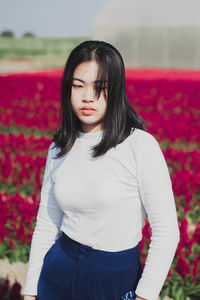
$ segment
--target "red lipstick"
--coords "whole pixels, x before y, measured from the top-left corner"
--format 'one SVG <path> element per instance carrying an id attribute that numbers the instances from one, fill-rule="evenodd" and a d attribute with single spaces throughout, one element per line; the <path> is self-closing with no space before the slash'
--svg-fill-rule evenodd
<path id="1" fill-rule="evenodd" d="M 93 114 L 95 110 L 95 109 L 89 106 L 83 106 L 81 109 L 83 115 L 89 116 Z"/>
<path id="2" fill-rule="evenodd" d="M 80 109 L 83 110 L 81 109 L 88 110 L 95 110 L 95 109 L 89 106 L 84 106 Z"/>

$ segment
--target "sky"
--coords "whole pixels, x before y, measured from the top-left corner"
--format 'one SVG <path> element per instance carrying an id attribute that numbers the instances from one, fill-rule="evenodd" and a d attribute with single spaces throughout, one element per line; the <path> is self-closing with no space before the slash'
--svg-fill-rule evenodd
<path id="1" fill-rule="evenodd" d="M 92 36 L 92 25 L 96 16 L 101 8 L 107 0 L 0 0 L 0 33 L 4 30 L 10 30 L 14 33 L 15 37 L 20 37 L 27 32 L 31 32 L 40 37 L 57 37 L 80 36 Z"/>

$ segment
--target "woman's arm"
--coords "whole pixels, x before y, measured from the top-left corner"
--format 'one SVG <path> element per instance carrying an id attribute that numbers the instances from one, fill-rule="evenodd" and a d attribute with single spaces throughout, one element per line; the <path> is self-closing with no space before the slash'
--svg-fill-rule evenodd
<path id="1" fill-rule="evenodd" d="M 24 296 L 23 300 L 37 300 L 37 296 L 28 295 L 24 295 Z"/>
<path id="2" fill-rule="evenodd" d="M 41 195 L 39 207 L 37 215 L 36 224 L 33 234 L 32 239 L 29 259 L 28 268 L 26 276 L 26 280 L 23 292 L 23 295 L 27 297 L 35 297 L 37 294 L 37 285 L 43 262 L 44 257 L 47 252 L 54 243 L 57 238 L 59 237 L 61 224 L 64 213 L 63 212 L 58 205 L 54 195 L 53 186 L 54 183 L 52 173 L 55 154 L 55 148 L 51 149 L 54 143 L 52 143 L 49 148 L 46 163 L 43 180 L 41 191 Z"/>
<path id="3" fill-rule="evenodd" d="M 149 300 L 157 300 L 168 273 L 175 254 L 180 237 L 175 202 L 170 175 L 165 159 L 158 142 L 153 136 L 147 132 L 139 130 L 134 140 L 135 144 L 134 151 L 136 159 L 138 184 L 141 201 L 147 214 L 152 233 L 144 269 L 143 270 L 142 275 L 135 290 L 137 297 Z"/>

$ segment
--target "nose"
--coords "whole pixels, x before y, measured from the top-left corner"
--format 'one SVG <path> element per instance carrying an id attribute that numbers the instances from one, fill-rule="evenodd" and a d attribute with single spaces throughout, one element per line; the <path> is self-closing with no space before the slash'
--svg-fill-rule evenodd
<path id="1" fill-rule="evenodd" d="M 83 95 L 83 100 L 91 101 L 92 99 L 92 102 L 95 98 L 95 95 L 93 87 L 85 87 Z"/>

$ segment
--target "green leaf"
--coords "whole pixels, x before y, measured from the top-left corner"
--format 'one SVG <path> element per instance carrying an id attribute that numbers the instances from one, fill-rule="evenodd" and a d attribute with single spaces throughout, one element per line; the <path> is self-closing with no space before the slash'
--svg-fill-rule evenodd
<path id="1" fill-rule="evenodd" d="M 8 250 L 6 243 L 1 243 L 0 246 L 0 258 L 4 258 L 7 254 L 7 250 Z"/>
<path id="2" fill-rule="evenodd" d="M 181 286 L 176 292 L 174 299 L 177 300 L 184 300 L 185 299 L 184 294 L 183 287 Z"/>
<path id="3" fill-rule="evenodd" d="M 161 292 L 160 295 L 161 300 L 162 300 L 166 297 L 164 296 L 168 296 L 170 291 L 170 289 L 169 285 L 167 285 L 163 287 Z"/>

